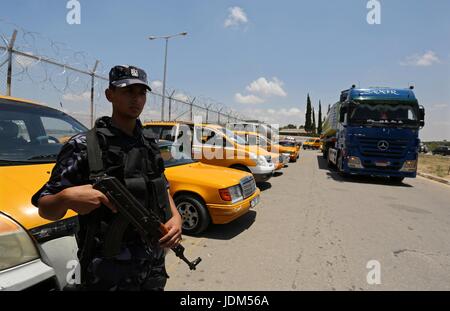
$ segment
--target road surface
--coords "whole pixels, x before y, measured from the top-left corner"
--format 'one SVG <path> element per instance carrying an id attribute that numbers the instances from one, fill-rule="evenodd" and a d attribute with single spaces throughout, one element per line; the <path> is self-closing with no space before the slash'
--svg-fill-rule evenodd
<path id="1" fill-rule="evenodd" d="M 167 256 L 167 269 L 170 276 L 165 290 L 450 290 L 450 187 L 419 177 L 415 179 L 406 179 L 402 184 L 394 185 L 381 178 L 355 178 L 345 179 L 327 168 L 325 162 L 317 151 L 302 151 L 299 161 L 282 170 L 282 174 L 273 178 L 261 186 L 261 202 L 258 206 L 243 217 L 227 225 L 214 225 L 200 237 L 185 236 L 183 241 L 189 259 L 200 255 L 203 260 L 196 271 L 189 271 L 186 265 L 171 254 Z"/>

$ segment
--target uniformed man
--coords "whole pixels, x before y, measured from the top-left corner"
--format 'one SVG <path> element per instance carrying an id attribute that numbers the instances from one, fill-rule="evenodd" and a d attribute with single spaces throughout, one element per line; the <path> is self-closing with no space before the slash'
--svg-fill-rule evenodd
<path id="1" fill-rule="evenodd" d="M 105 173 L 117 177 L 144 206 L 155 209 L 169 230 L 167 234 L 149 246 L 130 224 L 123 235 L 119 253 L 112 257 L 105 257 L 102 249 L 114 220 L 118 215 L 117 210 L 104 194 L 92 188 L 92 171 L 89 165 L 87 142 L 88 133 L 75 134 L 61 149 L 49 180 L 32 198 L 32 203 L 39 208 L 40 217 L 50 220 L 62 219 L 69 209 L 77 212 L 80 226 L 76 236 L 79 248 L 78 255 L 81 266 L 82 289 L 89 290 L 163 290 L 168 276 L 165 269 L 165 249 L 177 245 L 181 240 L 182 221 L 173 201 L 169 194 L 170 208 L 161 208 L 153 203 L 158 200 L 149 196 L 150 179 L 164 182 L 163 189 L 169 189 L 168 183 L 164 176 L 164 167 L 158 147 L 154 139 L 144 136 L 141 123 L 138 118 L 145 107 L 147 90 L 151 90 L 148 85 L 146 73 L 141 69 L 131 66 L 114 66 L 109 73 L 109 86 L 105 93 L 107 100 L 112 103 L 113 110 L 112 117 L 101 117 L 96 121 L 94 129 L 101 152 L 101 156 Z"/>

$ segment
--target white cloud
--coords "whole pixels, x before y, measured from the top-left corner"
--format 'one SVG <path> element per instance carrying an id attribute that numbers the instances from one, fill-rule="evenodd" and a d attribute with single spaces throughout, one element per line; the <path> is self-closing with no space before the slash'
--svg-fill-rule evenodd
<path id="1" fill-rule="evenodd" d="M 282 87 L 283 83 L 283 82 L 278 79 L 275 76 L 272 81 L 268 81 L 265 77 L 261 77 L 256 80 L 252 82 L 249 86 L 245 88 L 250 92 L 263 95 L 265 96 L 269 96 L 273 95 L 276 96 L 285 97 L 288 95 L 287 94 Z"/>
<path id="2" fill-rule="evenodd" d="M 63 95 L 62 98 L 64 101 L 75 102 L 85 101 L 90 100 L 91 93 L 89 92 L 91 91 L 86 91 L 85 93 L 79 94 L 68 93 Z"/>
<path id="3" fill-rule="evenodd" d="M 248 19 L 246 14 L 242 8 L 235 6 L 237 7 L 232 7 L 227 10 L 230 12 L 227 18 L 224 23 L 224 27 L 227 28 L 233 26 L 237 26 L 241 24 L 244 24 L 248 22 Z"/>
<path id="4" fill-rule="evenodd" d="M 185 102 L 189 102 L 189 97 L 185 94 L 181 93 L 177 93 L 175 94 L 174 94 L 173 98 L 177 100 Z"/>
<path id="5" fill-rule="evenodd" d="M 242 104 L 256 104 L 263 103 L 264 101 L 263 99 L 257 96 L 253 95 L 243 95 L 240 93 L 236 93 L 235 96 L 235 101 Z"/>
<path id="6" fill-rule="evenodd" d="M 162 81 L 158 80 L 155 80 L 150 83 L 150 86 L 153 92 L 157 93 L 161 93 L 162 95 L 162 85 L 163 85 Z"/>
<path id="7" fill-rule="evenodd" d="M 404 66 L 418 66 L 423 67 L 430 66 L 436 63 L 440 63 L 441 62 L 436 53 L 430 50 L 422 54 L 416 54 L 406 57 L 406 60 L 401 62 L 400 64 Z"/>
<path id="8" fill-rule="evenodd" d="M 242 115 L 247 115 L 252 117 L 252 119 L 256 119 L 262 121 L 272 124 L 277 124 L 281 126 L 289 124 L 294 124 L 297 126 L 304 124 L 304 113 L 301 109 L 294 107 L 284 108 L 252 109 L 249 109 L 242 111 Z"/>

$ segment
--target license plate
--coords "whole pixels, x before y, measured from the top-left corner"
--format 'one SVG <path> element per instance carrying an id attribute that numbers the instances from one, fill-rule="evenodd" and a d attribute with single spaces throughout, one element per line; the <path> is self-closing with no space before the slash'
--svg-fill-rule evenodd
<path id="1" fill-rule="evenodd" d="M 258 196 L 254 198 L 253 198 L 250 203 L 250 208 L 254 208 L 259 202 L 259 196 Z"/>
<path id="2" fill-rule="evenodd" d="M 375 165 L 381 167 L 386 167 L 390 165 L 390 162 L 386 161 L 379 161 L 375 162 Z"/>

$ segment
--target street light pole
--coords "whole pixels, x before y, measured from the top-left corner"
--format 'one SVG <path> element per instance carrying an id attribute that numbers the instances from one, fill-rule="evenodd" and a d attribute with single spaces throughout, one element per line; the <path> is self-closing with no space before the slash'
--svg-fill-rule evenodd
<path id="1" fill-rule="evenodd" d="M 161 113 L 161 120 L 164 121 L 164 113 L 165 103 L 165 99 L 166 89 L 165 91 L 166 84 L 166 80 L 167 62 L 167 57 L 168 43 L 168 39 L 170 39 L 166 37 L 165 40 L 165 56 L 164 67 L 163 84 L 163 88 Z"/>
<path id="2" fill-rule="evenodd" d="M 179 36 L 183 36 L 187 35 L 187 32 L 183 32 L 174 35 L 155 37 L 157 36 L 151 36 L 150 35 L 149 40 L 161 39 L 165 39 L 165 50 L 164 69 L 163 84 L 162 97 L 161 116 L 161 120 L 164 121 L 164 111 L 165 105 L 166 87 L 166 83 L 167 63 L 168 43 L 169 39 L 173 37 Z"/>

